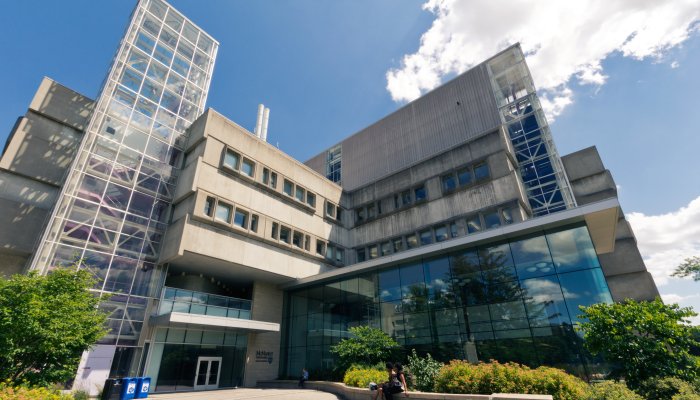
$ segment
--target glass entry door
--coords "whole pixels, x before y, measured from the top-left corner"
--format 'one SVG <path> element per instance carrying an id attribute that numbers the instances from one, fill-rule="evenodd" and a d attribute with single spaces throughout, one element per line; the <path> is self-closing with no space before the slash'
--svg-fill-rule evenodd
<path id="1" fill-rule="evenodd" d="M 218 389 L 219 377 L 222 358 L 220 357 L 199 357 L 198 359 L 194 390 L 203 390 Z"/>

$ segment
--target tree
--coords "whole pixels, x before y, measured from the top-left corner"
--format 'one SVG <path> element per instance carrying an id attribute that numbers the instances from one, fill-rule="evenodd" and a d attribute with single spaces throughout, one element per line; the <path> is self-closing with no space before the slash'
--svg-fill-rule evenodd
<path id="1" fill-rule="evenodd" d="M 700 376 L 700 358 L 689 354 L 690 347 L 697 344 L 694 334 L 699 332 L 698 327 L 690 326 L 687 318 L 699 315 L 690 308 L 680 308 L 677 304 L 665 305 L 659 297 L 654 302 L 638 302 L 627 299 L 625 303 L 597 304 L 587 307 L 578 307 L 585 313 L 579 318 L 587 318 L 589 322 L 581 323 L 581 330 L 585 331 L 584 345 L 593 355 L 604 351 L 604 359 L 615 368 L 611 373 L 612 377 L 624 376 L 632 388 L 637 388 L 640 382 L 655 376 L 663 377 L 672 376 L 691 382 Z"/>
<path id="2" fill-rule="evenodd" d="M 55 268 L 49 275 L 40 275 L 35 272 L 25 275 L 13 275 L 10 280 L 0 279 L 0 379 L 20 382 L 24 379 L 33 384 L 44 385 L 66 381 L 74 376 L 82 354 L 107 333 L 105 315 L 96 309 L 100 298 L 89 291 L 99 279 L 78 261 L 71 266 Z"/>
<path id="3" fill-rule="evenodd" d="M 368 326 L 361 326 L 348 329 L 355 337 L 341 340 L 339 344 L 331 347 L 331 352 L 339 355 L 340 359 L 333 368 L 345 370 L 353 364 L 364 364 L 369 366 L 373 366 L 380 362 L 384 362 L 394 360 L 398 355 L 399 345 L 393 338 L 389 336 L 380 329 L 373 329 Z"/>
<path id="4" fill-rule="evenodd" d="M 679 265 L 670 276 L 682 278 L 687 277 L 692 275 L 695 282 L 700 281 L 700 257 L 695 257 L 685 259 L 685 262 Z"/>

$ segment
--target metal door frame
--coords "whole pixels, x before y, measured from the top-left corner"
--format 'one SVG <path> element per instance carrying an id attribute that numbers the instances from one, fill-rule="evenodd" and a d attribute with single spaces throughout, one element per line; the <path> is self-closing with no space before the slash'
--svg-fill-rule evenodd
<path id="1" fill-rule="evenodd" d="M 198 357 L 197 362 L 197 366 L 194 379 L 194 390 L 209 390 L 218 389 L 219 384 L 220 380 L 220 373 L 222 362 L 222 357 Z M 199 374 L 199 369 L 202 361 L 207 361 L 207 365 L 206 380 L 204 385 L 197 385 L 197 381 Z M 211 373 L 211 366 L 213 361 L 218 361 L 217 381 L 216 385 L 209 385 L 209 381 Z"/>

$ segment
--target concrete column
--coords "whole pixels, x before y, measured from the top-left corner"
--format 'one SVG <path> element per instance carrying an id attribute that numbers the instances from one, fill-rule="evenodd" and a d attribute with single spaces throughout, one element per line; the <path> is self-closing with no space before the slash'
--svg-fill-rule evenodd
<path id="1" fill-rule="evenodd" d="M 279 374 L 280 351 L 281 332 L 271 332 L 269 333 L 249 334 L 246 362 L 246 369 L 244 387 L 256 387 L 257 381 L 275 379 Z M 283 297 L 283 292 L 276 289 L 276 285 L 255 280 L 253 287 L 251 320 L 277 323 L 281 325 L 282 321 Z"/>

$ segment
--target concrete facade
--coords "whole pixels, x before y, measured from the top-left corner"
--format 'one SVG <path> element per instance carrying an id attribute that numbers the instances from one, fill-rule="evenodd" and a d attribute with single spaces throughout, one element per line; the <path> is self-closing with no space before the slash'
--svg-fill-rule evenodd
<path id="1" fill-rule="evenodd" d="M 152 376 L 152 391 L 209 390 L 210 368 L 223 364 L 220 387 L 255 387 L 284 371 L 285 329 L 283 315 L 292 291 L 357 274 L 377 272 L 466 249 L 477 249 L 529 235 L 554 235 L 559 228 L 575 226 L 590 246 L 583 250 L 571 245 L 567 251 L 587 259 L 600 276 L 601 300 L 610 292 L 614 301 L 653 299 L 659 293 L 640 256 L 633 233 L 618 203 L 615 182 L 593 146 L 559 159 L 517 44 L 337 144 L 342 146 L 342 186 L 327 179 L 325 151 L 303 164 L 210 108 L 204 109 L 205 97 L 181 99 L 185 108 L 165 109 L 121 81 L 123 74 L 110 71 L 96 102 L 45 77 L 25 116 L 17 121 L 0 160 L 0 272 L 6 276 L 33 268 L 44 272 L 76 252 L 89 259 L 103 282 L 96 291 L 119 293 L 100 306 L 109 316 L 110 333 L 101 341 L 98 352 L 84 354 L 76 383 L 94 376 Z M 156 37 L 174 9 L 159 0 L 140 0 L 115 58 L 158 63 L 141 52 L 136 31 L 148 38 L 141 26 Z M 186 18 L 194 38 L 184 29 L 174 42 L 193 46 L 192 67 L 207 78 L 182 83 L 206 91 L 218 46 Z M 127 102 L 140 96 L 158 118 Z M 383 300 L 377 309 L 388 315 L 402 308 Z M 308 328 L 318 338 L 333 330 L 324 325 Z M 365 280 L 353 294 L 373 291 L 376 284 Z M 521 86 L 507 84 L 517 71 Z M 128 72 L 139 66 L 114 63 Z M 475 360 L 477 350 L 471 337 L 469 347 Z M 319 357 L 325 363 L 333 363 L 332 357 Z"/>
<path id="2" fill-rule="evenodd" d="M 49 79 L 44 77 L 25 115 L 18 120 L 5 146 L 0 163 L 0 207 L 4 210 L 0 219 L 3 228 L 0 233 L 0 273 L 7 275 L 22 272 L 26 263 L 31 256 L 49 211 L 59 191 L 66 169 L 70 166 L 82 136 L 82 131 L 93 106 L 92 100 Z"/>
<path id="3" fill-rule="evenodd" d="M 620 207 L 615 234 L 614 250 L 598 256 L 615 302 L 622 302 L 626 299 L 634 299 L 638 301 L 652 301 L 660 295 L 651 275 L 647 270 L 644 262 L 637 246 L 637 242 L 631 227 Z M 593 146 L 562 157 L 562 161 L 571 183 L 572 190 L 579 206 L 617 196 L 617 188 L 610 171 L 605 168 L 596 147 Z"/>

